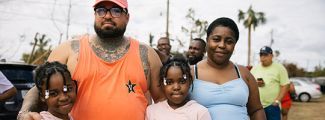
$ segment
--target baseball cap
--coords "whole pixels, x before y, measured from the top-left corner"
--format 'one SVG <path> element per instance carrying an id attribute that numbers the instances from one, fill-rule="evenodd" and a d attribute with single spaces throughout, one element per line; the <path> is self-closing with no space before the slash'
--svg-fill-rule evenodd
<path id="1" fill-rule="evenodd" d="M 272 54 L 273 52 L 273 51 L 270 47 L 266 46 L 262 47 L 260 50 L 260 54 Z"/>
<path id="2" fill-rule="evenodd" d="M 92 6 L 94 7 L 100 3 L 103 2 L 112 2 L 123 8 L 127 8 L 126 9 L 128 8 L 128 4 L 127 0 L 96 0 L 94 5 Z"/>

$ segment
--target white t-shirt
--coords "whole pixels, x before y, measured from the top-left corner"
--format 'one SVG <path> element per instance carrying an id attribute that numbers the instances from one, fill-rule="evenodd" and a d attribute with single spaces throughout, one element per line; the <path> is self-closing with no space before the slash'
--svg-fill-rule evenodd
<path id="1" fill-rule="evenodd" d="M 0 72 L 0 94 L 1 94 L 9 89 L 13 87 L 12 83 L 7 79 L 1 71 Z"/>

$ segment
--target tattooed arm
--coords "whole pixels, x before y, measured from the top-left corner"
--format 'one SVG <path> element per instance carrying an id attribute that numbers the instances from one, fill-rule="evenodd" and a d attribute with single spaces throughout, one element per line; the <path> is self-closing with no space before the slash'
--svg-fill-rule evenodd
<path id="1" fill-rule="evenodd" d="M 159 86 L 159 72 L 162 65 L 160 61 L 160 59 L 156 52 L 155 53 L 154 49 L 146 45 L 142 44 L 140 44 L 140 52 L 142 63 L 146 77 L 150 93 L 150 94 L 154 101 L 156 103 L 165 99 L 165 97 Z"/>

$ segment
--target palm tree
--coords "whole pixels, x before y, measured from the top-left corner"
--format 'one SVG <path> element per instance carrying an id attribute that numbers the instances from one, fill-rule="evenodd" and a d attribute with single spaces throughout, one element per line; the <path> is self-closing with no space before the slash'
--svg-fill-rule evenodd
<path id="1" fill-rule="evenodd" d="M 244 21 L 243 24 L 246 27 L 244 28 L 248 28 L 248 61 L 247 66 L 250 66 L 251 59 L 250 61 L 251 55 L 251 30 L 252 26 L 254 31 L 255 29 L 258 25 L 266 23 L 266 18 L 264 16 L 266 15 L 262 12 L 255 12 L 252 8 L 252 6 L 251 5 L 245 14 L 242 10 L 239 10 L 238 19 L 239 23 L 242 19 Z"/>

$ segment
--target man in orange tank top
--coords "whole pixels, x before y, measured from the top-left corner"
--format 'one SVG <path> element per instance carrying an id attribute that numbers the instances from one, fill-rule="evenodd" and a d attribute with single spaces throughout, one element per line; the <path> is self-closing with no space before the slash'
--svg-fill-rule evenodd
<path id="1" fill-rule="evenodd" d="M 155 102 L 164 100 L 165 98 L 158 85 L 159 71 L 161 64 L 159 57 L 152 48 L 124 35 L 129 18 L 128 7 L 127 0 L 97 0 L 93 6 L 95 14 L 95 23 L 94 28 L 97 35 L 84 35 L 76 39 L 65 42 L 53 50 L 47 61 L 58 61 L 67 65 L 69 70 L 72 74 L 72 78 L 78 81 L 78 92 L 76 102 L 71 113 L 74 119 L 81 120 L 106 120 L 108 119 L 123 120 L 129 119 L 144 120 L 145 110 L 150 101 L 151 96 Z M 41 107 L 38 100 L 38 92 L 35 87 L 30 90 L 26 96 L 22 107 L 18 115 L 18 119 L 31 120 L 37 120 L 41 119 L 39 114 L 37 113 Z"/>

